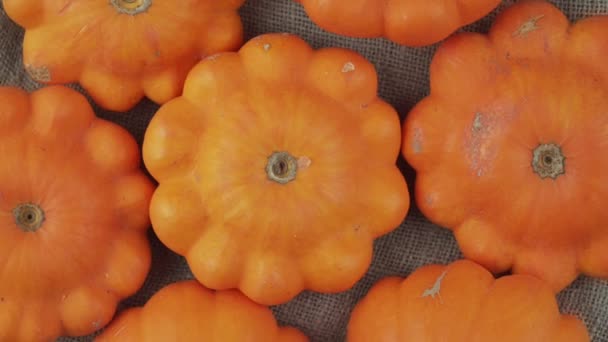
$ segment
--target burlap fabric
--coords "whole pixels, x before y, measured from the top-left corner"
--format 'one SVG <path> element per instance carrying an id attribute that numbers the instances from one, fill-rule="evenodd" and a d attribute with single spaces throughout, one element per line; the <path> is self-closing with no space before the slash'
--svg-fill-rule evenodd
<path id="1" fill-rule="evenodd" d="M 379 278 L 389 275 L 407 275 L 420 266 L 431 263 L 447 263 L 461 257 L 457 245 L 450 232 L 428 222 L 413 206 L 405 221 L 393 232 L 377 240 L 375 244 L 373 262 L 366 276 L 350 290 L 339 294 L 327 295 L 309 292 L 303 293 L 289 303 L 272 308 L 280 323 L 298 327 L 314 341 L 343 341 L 350 312 L 355 304 Z M 262 33 L 277 32 L 288 32 L 298 34 L 316 48 L 334 46 L 349 48 L 359 52 L 375 64 L 379 75 L 379 88 L 380 96 L 395 106 L 403 117 L 413 105 L 428 93 L 428 65 L 436 46 L 421 48 L 408 48 L 399 46 L 383 39 L 355 39 L 342 37 L 325 32 L 314 25 L 307 17 L 301 7 L 292 0 L 250 0 L 241 10 L 247 40 Z M 582 276 L 557 296 L 562 312 L 579 315 L 587 325 L 593 341 L 608 341 L 608 282 Z M 185 261 L 162 246 L 150 229 L 150 239 L 153 249 L 153 267 L 144 285 L 138 293 L 121 304 L 118 310 L 131 306 L 141 305 L 162 286 L 178 280 L 192 278 Z M 0 85 L 18 86 L 30 90 L 39 87 L 25 75 L 21 63 L 21 44 L 24 31 L 9 20 L 0 5 Z M 94 107 L 99 116 L 118 123 L 127 128 L 141 144 L 145 128 L 158 107 L 145 99 L 128 114 L 112 113 Z M 554 2 L 573 20 L 590 15 L 608 13 L 608 0 L 559 0 Z M 514 1 L 508 0 L 490 15 L 464 30 L 486 32 L 496 14 Z M 415 173 L 400 159 L 399 164 L 411 187 Z M 62 338 L 58 341 L 91 341 L 93 336 L 79 338 Z"/>

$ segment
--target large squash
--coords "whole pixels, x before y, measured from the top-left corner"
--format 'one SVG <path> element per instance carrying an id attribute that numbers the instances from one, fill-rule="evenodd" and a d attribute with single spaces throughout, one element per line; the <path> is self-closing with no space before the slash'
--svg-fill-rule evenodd
<path id="1" fill-rule="evenodd" d="M 445 341 L 456 342 L 587 342 L 591 339 L 582 321 L 572 315 L 560 315 L 556 300 L 550 287 L 536 278 L 528 275 L 512 275 L 495 279 L 490 272 L 472 261 L 460 260 L 447 265 L 427 265 L 416 270 L 406 278 L 388 277 L 377 282 L 353 310 L 348 326 L 347 337 L 348 342 L 402 342 L 410 341 L 441 342 Z"/>
<path id="2" fill-rule="evenodd" d="M 597 277 L 608 277 L 608 177 L 604 170 L 608 169 L 608 64 L 604 61 L 608 53 L 608 16 L 590 17 L 573 24 L 554 6 L 544 1 L 520 1 L 500 14 L 488 35 L 465 33 L 453 37 L 438 49 L 431 66 L 431 93 L 410 112 L 404 125 L 403 155 L 417 171 L 416 190 L 417 205 L 430 220 L 453 230 L 464 255 L 499 273 L 512 268 L 514 272 L 531 274 L 549 282 L 556 292 L 575 279 L 580 272 Z"/>
<path id="3" fill-rule="evenodd" d="M 167 285 L 158 292 L 142 307 L 128 309 L 120 314 L 94 342 L 203 342 L 237 342 L 241 341 L 256 342 L 305 342 L 309 339 L 298 330 L 291 327 L 279 327 L 270 309 L 255 303 L 236 290 L 216 291 L 209 290 L 192 279 Z"/>
<path id="4" fill-rule="evenodd" d="M 311 20 L 325 30 L 342 35 L 356 37 L 385 37 L 399 44 L 411 46 L 419 46 L 428 45 L 441 41 L 463 26 L 472 23 L 486 15 L 499 4 L 501 0 L 471 0 L 463 1 L 441 0 L 307 0 L 295 0 L 302 4 Z"/>
<path id="5" fill-rule="evenodd" d="M 226 53 L 211 57 L 198 64 L 188 76 L 182 96 L 162 106 L 151 121 L 144 138 L 143 155 L 147 168 L 160 184 L 153 197 L 150 212 L 153 227 L 162 242 L 186 258 L 194 274 L 205 286 L 215 289 L 239 288 L 250 298 L 267 305 L 286 302 L 305 289 L 327 292 L 348 290 L 365 272 L 371 262 L 373 239 L 394 229 L 403 221 L 409 206 L 408 188 L 396 164 L 400 146 L 400 123 L 395 109 L 377 97 L 377 79 L 373 66 L 360 55 L 344 49 L 330 48 L 315 51 L 297 36 L 285 34 L 268 34 L 252 39 L 237 53 Z"/>
<path id="6" fill-rule="evenodd" d="M 52 86 L 29 94 L 17 88 L 0 88 L 0 228 L 0 341 L 53 341 L 61 335 L 87 335 L 103 327 L 111 320 L 118 302 L 135 293 L 143 283 L 150 266 L 150 252 L 146 232 L 149 227 L 148 206 L 153 190 L 152 183 L 139 168 L 139 150 L 134 138 L 120 126 L 96 117 L 85 97 L 73 90 L 59 86 Z"/>
<path id="7" fill-rule="evenodd" d="M 242 24 L 237 10 L 245 0 L 196 0 L 186 1 L 164 0 L 3 0 L 5 11 L 11 18 L 25 29 L 23 45 L 23 61 L 25 68 L 34 80 L 49 84 L 79 82 L 101 107 L 116 111 L 127 111 L 145 96 L 157 103 L 161 104 L 180 94 L 186 74 L 201 58 L 221 51 L 237 49 L 242 43 Z"/>

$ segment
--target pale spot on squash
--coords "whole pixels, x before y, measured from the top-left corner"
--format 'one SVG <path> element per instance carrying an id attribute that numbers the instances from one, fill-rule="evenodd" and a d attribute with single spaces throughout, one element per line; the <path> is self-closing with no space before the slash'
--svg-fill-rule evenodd
<path id="1" fill-rule="evenodd" d="M 532 17 L 523 23 L 513 34 L 514 37 L 522 37 L 533 31 L 537 30 L 539 28 L 538 23 L 544 16 L 545 15 L 537 15 L 539 16 Z"/>
<path id="2" fill-rule="evenodd" d="M 310 158 L 305 156 L 301 156 L 303 157 L 299 157 L 297 161 L 297 165 L 298 169 L 304 169 L 309 168 L 312 162 Z"/>
<path id="3" fill-rule="evenodd" d="M 220 53 L 217 53 L 204 57 L 205 60 L 211 61 L 215 61 L 220 57 Z"/>
<path id="4" fill-rule="evenodd" d="M 264 51 L 269 51 L 271 48 L 272 47 L 271 44 L 267 43 L 266 43 L 262 45 L 264 46 L 263 47 Z"/>
<path id="5" fill-rule="evenodd" d="M 26 73 L 34 80 L 38 82 L 44 83 L 51 82 L 52 79 L 50 70 L 46 67 L 44 66 L 38 66 L 26 65 L 25 68 Z"/>
<path id="6" fill-rule="evenodd" d="M 473 131 L 478 132 L 482 130 L 483 128 L 482 118 L 482 114 L 480 113 L 476 113 L 475 116 L 472 127 Z"/>
<path id="7" fill-rule="evenodd" d="M 433 195 L 427 195 L 424 197 L 425 203 L 428 207 L 430 207 L 434 204 L 435 200 L 435 196 Z"/>
<path id="8" fill-rule="evenodd" d="M 510 125 L 520 114 L 520 109 L 515 105 L 511 107 L 491 108 L 477 110 L 471 119 L 471 123 L 465 128 L 463 149 L 471 174 L 478 177 L 482 177 L 490 173 L 495 167 L 495 161 L 499 154 L 499 150 L 496 141 Z"/>
<path id="9" fill-rule="evenodd" d="M 345 63 L 341 71 L 343 72 L 341 73 L 346 73 L 355 71 L 355 66 L 352 62 L 348 62 L 346 63 Z"/>
<path id="10" fill-rule="evenodd" d="M 421 298 L 430 297 L 434 300 L 437 296 L 443 305 L 443 301 L 440 293 L 441 289 L 442 282 L 447 273 L 447 270 L 440 274 L 439 276 L 431 287 L 424 290 L 422 295 Z"/>

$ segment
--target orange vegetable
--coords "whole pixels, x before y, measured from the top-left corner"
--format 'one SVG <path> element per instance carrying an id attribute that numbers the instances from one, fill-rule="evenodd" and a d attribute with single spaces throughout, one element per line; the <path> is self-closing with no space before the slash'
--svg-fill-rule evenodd
<path id="1" fill-rule="evenodd" d="M 476 263 L 466 260 L 460 260 L 447 265 L 429 265 L 419 268 L 406 278 L 392 277 L 385 278 L 376 283 L 353 310 L 348 326 L 347 337 L 348 342 L 387 341 L 396 342 L 400 341 L 503 342 L 534 342 L 541 341 L 564 342 L 582 342 L 591 340 L 583 322 L 574 316 L 560 314 L 555 297 L 547 284 L 534 277 L 526 275 L 512 275 L 494 279 L 491 273 Z"/>
<path id="2" fill-rule="evenodd" d="M 399 44 L 411 46 L 420 46 L 433 44 L 444 39 L 461 27 L 474 22 L 486 15 L 500 4 L 500 0 L 475 0 L 459 1 L 437 0 L 348 0 L 295 0 L 302 4 L 311 20 L 325 30 L 338 34 L 355 37 L 385 37 Z"/>
<path id="3" fill-rule="evenodd" d="M 242 43 L 242 25 L 237 10 L 245 0 L 200 0 L 186 1 L 162 0 L 116 0 L 94 1 L 54 0 L 2 0 L 7 14 L 26 30 L 23 45 L 23 60 L 26 70 L 35 81 L 50 84 L 79 82 L 100 106 L 115 111 L 127 111 L 145 96 L 157 103 L 161 104 L 180 94 L 186 74 L 202 57 L 226 50 L 236 50 Z"/>
<path id="4" fill-rule="evenodd" d="M 20 89 L 5 87 L 0 88 L 0 206 L 0 314 L 0 341 L 53 341 L 61 335 L 85 335 L 100 329 L 110 321 L 120 300 L 135 293 L 142 284 L 150 267 L 150 252 L 146 232 L 149 225 L 148 208 L 153 189 L 152 183 L 139 168 L 139 153 L 137 144 L 128 132 L 116 124 L 96 118 L 87 100 L 80 93 L 61 86 L 52 86 L 28 94 Z"/>
<path id="5" fill-rule="evenodd" d="M 161 289 L 142 308 L 131 308 L 121 313 L 95 341 L 100 342 L 155 342 L 179 341 L 184 342 L 225 342 L 229 341 L 290 342 L 303 342 L 309 340 L 299 330 L 289 327 L 278 327 L 272 312 L 269 308 L 255 303 L 236 290 L 212 291 L 202 286 L 198 282 L 191 280 L 171 284 Z"/>
<path id="6" fill-rule="evenodd" d="M 410 205 L 406 181 L 395 164 L 400 148 L 400 122 L 395 109 L 377 97 L 376 73 L 371 63 L 352 51 L 330 48 L 315 51 L 298 37 L 286 34 L 268 34 L 252 39 L 237 53 L 226 53 L 204 60 L 189 73 L 182 96 L 162 106 L 151 121 L 144 138 L 143 155 L 147 168 L 160 184 L 153 197 L 150 211 L 153 227 L 161 241 L 175 252 L 185 256 L 196 278 L 207 287 L 215 289 L 238 288 L 255 301 L 267 305 L 286 302 L 305 289 L 323 292 L 336 292 L 348 289 L 366 272 L 371 260 L 373 239 L 394 229 L 402 222 Z"/>
<path id="7" fill-rule="evenodd" d="M 408 116 L 404 125 L 403 155 L 417 171 L 416 198 L 421 211 L 434 222 L 453 230 L 464 255 L 497 273 L 512 268 L 514 272 L 534 275 L 548 282 L 556 292 L 568 285 L 580 272 L 597 277 L 608 277 L 608 212 L 605 208 L 608 198 L 608 178 L 604 171 L 608 166 L 608 67 L 604 60 L 608 53 L 608 16 L 590 17 L 573 24 L 554 6 L 544 1 L 521 1 L 501 13 L 487 36 L 471 33 L 454 36 L 439 48 L 431 65 L 431 94 L 417 105 Z"/>

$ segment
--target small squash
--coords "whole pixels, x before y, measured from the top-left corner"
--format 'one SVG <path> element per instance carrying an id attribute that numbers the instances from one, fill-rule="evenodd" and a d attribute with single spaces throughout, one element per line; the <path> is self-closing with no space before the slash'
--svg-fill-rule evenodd
<path id="1" fill-rule="evenodd" d="M 608 54 L 608 16 L 589 17 L 573 24 L 549 1 L 519 1 L 500 14 L 488 35 L 465 33 L 452 37 L 438 49 L 431 66 L 431 93 L 408 114 L 404 124 L 403 155 L 417 171 L 416 195 L 418 207 L 431 221 L 453 230 L 464 255 L 497 273 L 512 268 L 514 272 L 534 275 L 548 282 L 555 291 L 563 289 L 581 273 L 608 279 L 608 212 L 605 207 L 608 200 L 608 153 L 608 69 L 605 59 Z"/>
<path id="2" fill-rule="evenodd" d="M 237 10 L 245 0 L 200 0 L 186 1 L 164 0 L 115 0 L 93 1 L 57 0 L 3 0 L 5 11 L 15 22 L 25 28 L 23 47 L 23 62 L 26 70 L 34 80 L 47 84 L 62 84 L 72 82 L 80 82 L 97 104 L 106 109 L 125 112 L 146 96 L 156 103 L 161 104 L 180 94 L 186 74 L 202 57 L 226 50 L 236 50 L 242 43 L 242 24 Z"/>
<path id="3" fill-rule="evenodd" d="M 526 275 L 512 275 L 494 279 L 491 273 L 479 265 L 468 260 L 459 260 L 447 265 L 427 265 L 416 270 L 406 278 L 388 277 L 378 281 L 354 308 L 348 325 L 347 342 L 419 341 L 432 342 L 446 341 L 455 342 L 537 342 L 541 341 L 562 342 L 588 342 L 590 338 L 584 323 L 575 316 L 560 314 L 556 300 L 551 289 L 543 282 L 534 277 Z"/>
<path id="4" fill-rule="evenodd" d="M 315 51 L 298 36 L 287 34 L 268 34 L 252 39 L 237 52 L 219 54 L 202 61 L 188 75 L 182 96 L 162 106 L 151 121 L 144 138 L 143 153 L 145 165 L 160 184 L 153 196 L 150 213 L 154 230 L 165 245 L 186 258 L 196 278 L 210 289 L 238 288 L 256 302 L 268 305 L 286 302 L 305 289 L 327 292 L 348 290 L 365 272 L 371 262 L 373 239 L 394 229 L 403 221 L 409 207 L 409 197 L 406 183 L 396 164 L 400 148 L 401 134 L 399 117 L 391 106 L 377 97 L 377 78 L 372 64 L 356 53 L 344 49 L 328 48 Z"/>
<path id="5" fill-rule="evenodd" d="M 474 22 L 486 15 L 499 4 L 501 0 L 476 0 L 458 1 L 436 0 L 339 0 L 294 0 L 302 4 L 311 20 L 327 31 L 347 36 L 366 38 L 385 37 L 398 44 L 410 46 L 421 46 L 433 44 L 444 39 L 461 27 Z"/>
<path id="6" fill-rule="evenodd" d="M 152 183 L 139 168 L 139 151 L 135 140 L 126 130 L 115 124 L 96 117 L 84 96 L 64 86 L 51 86 L 29 94 L 20 89 L 9 87 L 0 88 L 0 228 L 0 341 L 53 341 L 61 335 L 79 336 L 89 334 L 105 326 L 111 319 L 120 300 L 135 293 L 143 283 L 150 266 L 150 250 L 146 232 L 149 227 L 148 207 L 153 190 Z"/>
<path id="7" fill-rule="evenodd" d="M 165 342 L 169 341 L 190 342 L 227 342 L 231 341 L 270 342 L 305 342 L 309 339 L 297 329 L 290 327 L 279 327 L 270 309 L 253 302 L 237 290 L 213 291 L 201 286 L 195 279 L 170 284 L 158 291 L 143 307 L 127 309 L 121 313 L 94 342 Z"/>

